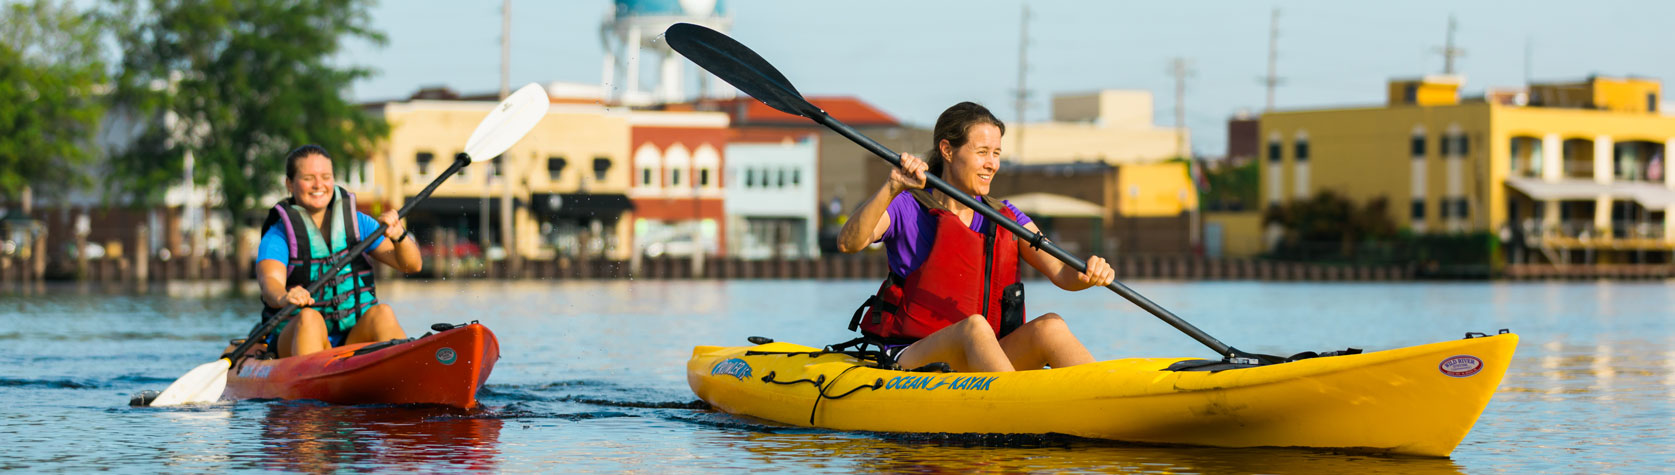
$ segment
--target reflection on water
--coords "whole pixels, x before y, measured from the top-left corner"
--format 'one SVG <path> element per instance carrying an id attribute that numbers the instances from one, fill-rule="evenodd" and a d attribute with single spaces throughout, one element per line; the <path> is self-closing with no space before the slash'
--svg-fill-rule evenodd
<path id="1" fill-rule="evenodd" d="M 421 335 L 430 323 L 480 320 L 497 332 L 504 354 L 480 399 L 488 409 L 466 415 L 439 408 L 325 406 L 306 402 L 254 401 L 186 408 L 128 408 L 129 394 L 159 388 L 218 355 L 226 339 L 247 333 L 253 323 L 250 298 L 230 297 L 224 284 L 155 285 L 144 291 L 53 285 L 22 290 L 0 286 L 0 401 L 0 440 L 6 443 L 0 471 L 63 471 L 224 472 L 228 470 L 434 472 L 713 472 L 762 471 L 811 473 L 1140 471 L 1166 473 L 1640 473 L 1670 470 L 1675 456 L 1675 282 L 1387 283 L 1129 282 L 1131 287 L 1227 343 L 1252 351 L 1277 354 L 1351 346 L 1377 350 L 1458 338 L 1466 332 L 1512 328 L 1523 341 L 1495 398 L 1450 460 L 1385 457 L 1299 449 L 1224 449 L 1131 445 L 1062 437 L 988 437 L 854 433 L 782 427 L 704 409 L 686 385 L 684 364 L 694 345 L 742 345 L 751 334 L 818 346 L 850 338 L 844 326 L 858 301 L 876 291 L 877 281 L 393 282 L 380 286 L 380 298 L 394 305 L 408 333 Z M 1030 308 L 1063 314 L 1097 358 L 1203 356 L 1204 348 L 1119 298 L 1097 291 L 1069 293 L 1032 283 Z"/>
<path id="2" fill-rule="evenodd" d="M 399 471 L 423 471 L 452 470 L 483 472 L 496 470 L 501 419 L 475 417 L 445 408 L 357 406 L 333 406 L 302 402 L 274 402 L 268 404 L 266 417 L 262 421 L 261 455 L 250 468 L 307 472 L 329 472 L 378 468 Z"/>
<path id="3" fill-rule="evenodd" d="M 1300 449 L 1237 449 L 1145 446 L 1052 436 L 897 435 L 883 434 L 835 434 L 816 432 L 733 434 L 726 438 L 730 447 L 751 455 L 743 467 L 793 463 L 799 466 L 828 467 L 864 473 L 1076 472 L 1097 471 L 1175 473 L 1393 473 L 1434 474 L 1463 473 L 1459 466 L 1449 459 L 1355 455 Z"/>

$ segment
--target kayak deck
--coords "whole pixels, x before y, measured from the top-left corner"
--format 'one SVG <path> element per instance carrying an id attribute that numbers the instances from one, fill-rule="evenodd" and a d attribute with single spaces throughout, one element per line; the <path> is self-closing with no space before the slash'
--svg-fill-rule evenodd
<path id="1" fill-rule="evenodd" d="M 1191 358 L 1137 358 L 1106 361 L 1060 369 L 996 373 L 914 373 L 861 366 L 855 358 L 840 354 L 784 354 L 818 350 L 785 342 L 745 347 L 696 347 L 688 366 L 688 381 L 696 395 L 721 411 L 797 426 L 861 431 L 977 433 L 1059 433 L 1083 437 L 1134 442 L 1235 447 L 1281 446 L 1339 448 L 1414 455 L 1447 456 L 1469 432 L 1506 372 L 1519 337 L 1512 333 L 1352 355 L 1313 358 L 1282 364 L 1217 371 L 1170 371 L 1170 365 Z"/>
<path id="2" fill-rule="evenodd" d="M 498 343 L 493 333 L 481 324 L 471 323 L 408 341 L 365 343 L 341 346 L 302 356 L 274 359 L 245 359 L 228 374 L 226 396 L 232 399 L 311 399 L 336 404 L 433 404 L 467 409 L 475 407 L 477 390 L 484 384 L 499 357 Z"/>

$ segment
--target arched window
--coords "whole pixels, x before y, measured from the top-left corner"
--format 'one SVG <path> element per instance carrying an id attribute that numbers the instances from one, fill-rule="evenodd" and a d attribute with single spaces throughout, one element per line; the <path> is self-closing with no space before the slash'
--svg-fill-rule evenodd
<path id="1" fill-rule="evenodd" d="M 636 179 L 637 185 L 642 188 L 658 188 L 662 185 L 659 179 L 663 165 L 662 160 L 662 155 L 655 146 L 649 143 L 644 143 L 634 153 L 634 165 L 638 175 Z"/>
<path id="2" fill-rule="evenodd" d="M 1297 162 L 1308 162 L 1310 155 L 1308 132 L 1300 130 L 1294 136 L 1294 157 Z"/>
<path id="3" fill-rule="evenodd" d="M 714 147 L 707 143 L 699 146 L 694 153 L 692 164 L 695 175 L 695 185 L 702 188 L 716 188 L 720 186 L 719 181 L 714 179 L 716 171 L 720 168 L 721 160 L 720 155 Z"/>
<path id="4" fill-rule="evenodd" d="M 690 171 L 692 161 L 690 151 L 683 145 L 677 143 L 669 147 L 664 154 L 664 166 L 668 174 L 667 186 L 671 188 L 685 188 L 691 186 Z"/>

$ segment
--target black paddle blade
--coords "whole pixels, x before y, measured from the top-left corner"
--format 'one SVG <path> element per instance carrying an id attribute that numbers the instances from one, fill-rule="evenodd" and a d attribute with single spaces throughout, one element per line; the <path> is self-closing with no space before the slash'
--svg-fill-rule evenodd
<path id="1" fill-rule="evenodd" d="M 758 54 L 726 35 L 703 26 L 687 23 L 677 23 L 667 29 L 663 37 L 670 47 L 699 66 L 754 98 L 777 110 L 811 119 L 824 114 L 822 110 L 807 101 L 781 73 Z"/>

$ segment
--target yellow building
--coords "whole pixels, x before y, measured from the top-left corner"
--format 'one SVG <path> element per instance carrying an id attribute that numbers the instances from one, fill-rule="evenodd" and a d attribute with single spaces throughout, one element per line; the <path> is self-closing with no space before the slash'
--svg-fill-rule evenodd
<path id="1" fill-rule="evenodd" d="M 470 165 L 436 188 L 430 199 L 416 205 L 408 220 L 415 233 L 428 242 L 437 230 L 452 230 L 463 240 L 503 248 L 507 241 L 500 237 L 509 233 L 517 255 L 527 258 L 551 258 L 557 255 L 588 255 L 623 260 L 630 254 L 631 206 L 626 195 L 630 178 L 628 113 L 555 95 L 548 113 L 531 132 L 499 158 Z M 359 174 L 352 171 L 348 185 L 370 203 L 373 196 L 381 206 L 399 207 L 420 192 L 454 161 L 472 132 L 497 102 L 491 98 L 484 100 L 411 100 L 373 105 L 391 126 L 389 138 Z M 509 223 L 501 220 L 508 208 L 512 217 Z M 478 235 L 487 222 L 487 236 Z M 509 197 L 510 207 L 501 203 Z"/>
<path id="2" fill-rule="evenodd" d="M 1198 208 L 1198 194 L 1189 176 L 1187 163 L 1179 161 L 1129 164 L 1118 167 L 1117 188 L 1122 195 L 1117 201 L 1117 215 L 1131 217 L 1177 217 L 1184 213 Z"/>
<path id="3" fill-rule="evenodd" d="M 1103 90 L 1091 93 L 1055 95 L 1052 104 L 1052 121 L 1009 125 L 1002 139 L 1002 152 L 1011 160 L 1025 164 L 1100 161 L 1114 165 L 1155 162 L 1191 155 L 1189 135 L 1185 130 L 1156 126 L 1153 122 L 1153 101 L 1150 91 Z"/>
<path id="4" fill-rule="evenodd" d="M 1578 84 L 1533 84 L 1528 91 L 1492 90 L 1482 98 L 1460 100 L 1457 77 L 1431 77 L 1391 82 L 1386 106 L 1269 112 L 1260 119 L 1263 156 L 1260 197 L 1263 208 L 1330 189 L 1361 203 L 1380 196 L 1389 200 L 1395 223 L 1419 233 L 1492 232 L 1509 245 L 1511 262 L 1598 263 L 1668 262 L 1668 251 L 1675 248 L 1675 235 L 1665 232 L 1675 224 L 1667 210 L 1675 201 L 1675 182 L 1667 179 L 1675 169 L 1666 156 L 1668 145 L 1675 140 L 1675 117 L 1658 112 L 1662 86 L 1656 80 L 1595 77 Z"/>

